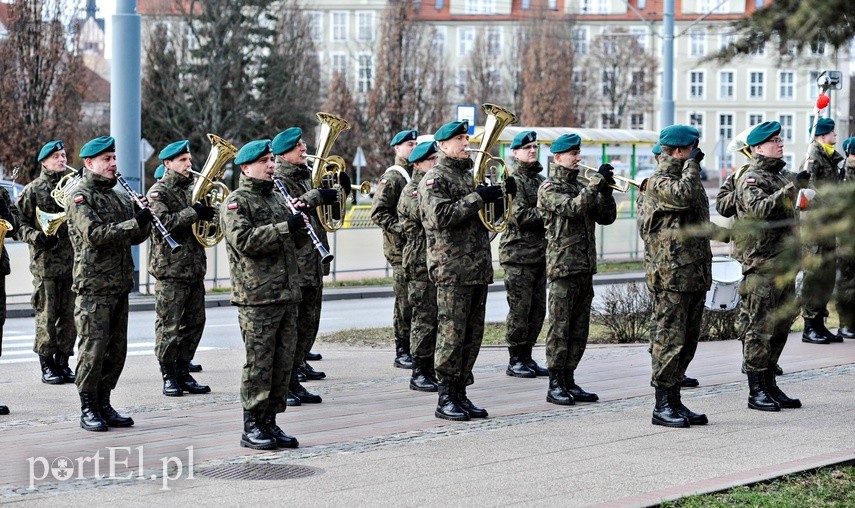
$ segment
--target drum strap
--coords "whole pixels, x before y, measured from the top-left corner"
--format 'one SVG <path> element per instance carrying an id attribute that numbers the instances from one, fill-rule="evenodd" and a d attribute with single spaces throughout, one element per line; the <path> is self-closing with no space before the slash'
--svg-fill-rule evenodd
<path id="1" fill-rule="evenodd" d="M 386 172 L 395 171 L 396 171 L 401 174 L 404 178 L 406 183 L 410 182 L 411 178 L 405 169 L 399 165 L 394 165 L 388 168 L 387 168 Z"/>

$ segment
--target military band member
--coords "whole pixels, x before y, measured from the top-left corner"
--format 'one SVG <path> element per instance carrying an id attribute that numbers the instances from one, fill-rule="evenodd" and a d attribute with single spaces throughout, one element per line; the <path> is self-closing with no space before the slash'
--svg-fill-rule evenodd
<path id="1" fill-rule="evenodd" d="M 75 323 L 80 336 L 76 374 L 76 381 L 81 403 L 80 427 L 89 431 L 106 431 L 109 427 L 128 427 L 134 424 L 133 418 L 118 413 L 111 405 L 110 396 L 122 372 L 127 354 L 128 297 L 133 285 L 134 264 L 131 252 L 132 245 L 143 243 L 150 233 L 151 211 L 148 207 L 136 211 L 125 191 L 115 189 L 117 168 L 115 142 L 112 137 L 100 137 L 91 140 L 82 147 L 79 154 L 84 163 L 83 178 L 66 200 L 69 233 L 74 251 L 73 290 L 76 294 L 75 309 Z"/>
<path id="2" fill-rule="evenodd" d="M 419 206 L 418 186 L 424 174 L 432 168 L 438 159 L 436 142 L 431 141 L 421 143 L 413 150 L 408 159 L 414 168 L 412 178 L 403 189 L 399 201 L 397 210 L 406 242 L 402 250 L 402 265 L 408 285 L 408 300 L 412 308 L 411 330 L 409 339 L 413 363 L 412 374 L 409 384 L 411 390 L 434 392 L 438 390 L 434 363 L 437 329 L 436 287 L 428 275 L 426 256 L 426 238 Z"/>
<path id="3" fill-rule="evenodd" d="M 826 329 L 824 321 L 828 314 L 827 305 L 831 298 L 834 288 L 836 275 L 835 250 L 835 237 L 822 242 L 811 241 L 803 245 L 803 278 L 801 286 L 801 310 L 804 321 L 803 342 L 815 344 L 827 344 L 831 342 L 840 342 L 844 339 Z M 844 162 L 844 157 L 834 149 L 837 139 L 835 123 L 831 118 L 818 118 L 814 132 L 814 140 L 809 147 L 807 169 L 811 175 L 811 183 L 818 192 L 818 198 L 812 206 L 821 206 L 821 196 L 823 189 L 841 183 L 840 170 Z"/>
<path id="4" fill-rule="evenodd" d="M 734 235 L 735 257 L 741 262 L 744 277 L 739 288 L 745 330 L 743 339 L 744 363 L 749 385 L 748 408 L 763 411 L 778 411 L 782 408 L 796 408 L 801 406 L 800 400 L 788 397 L 777 385 L 774 369 L 785 346 L 790 328 L 798 312 L 795 303 L 795 287 L 792 278 L 780 283 L 780 272 L 773 265 L 776 258 L 784 251 L 787 239 L 794 234 L 795 222 L 794 202 L 799 188 L 807 188 L 811 175 L 805 170 L 796 175 L 784 170 L 786 163 L 783 159 L 783 140 L 780 136 L 781 126 L 778 122 L 763 122 L 755 127 L 747 136 L 747 144 L 751 147 L 752 159 L 749 167 L 734 184 L 737 197 L 737 217 L 740 233 Z"/>
<path id="5" fill-rule="evenodd" d="M 654 314 L 652 364 L 652 379 L 656 402 L 652 417 L 652 424 L 673 427 L 687 427 L 691 425 L 705 425 L 708 421 L 706 415 L 692 412 L 681 401 L 680 382 L 697 348 L 706 293 L 711 283 L 711 252 L 708 233 L 703 230 L 709 227 L 708 199 L 700 178 L 700 163 L 704 153 L 697 147 L 698 131 L 687 125 L 673 125 L 661 130 L 659 142 L 662 152 L 658 166 L 648 181 L 644 196 L 640 233 L 645 243 L 646 284 L 653 295 Z"/>
<path id="6" fill-rule="evenodd" d="M 147 271 L 155 278 L 155 334 L 156 338 L 155 353 L 159 361 L 163 382 L 162 393 L 167 396 L 181 396 L 185 392 L 196 394 L 210 393 L 210 387 L 197 382 L 190 373 L 189 366 L 201 339 L 206 321 L 204 280 L 207 263 L 205 248 L 196 239 L 193 233 L 193 225 L 200 221 L 213 221 L 216 211 L 202 202 L 190 203 L 193 186 L 192 163 L 188 140 L 172 142 L 160 151 L 159 157 L 166 171 L 162 178 L 149 189 L 148 198 L 151 209 L 182 248 L 174 253 L 158 230 L 152 232 Z"/>
<path id="7" fill-rule="evenodd" d="M 317 394 L 309 391 L 301 385 L 298 377 L 301 372 L 308 380 L 318 380 L 326 377 L 325 373 L 314 369 L 304 360 L 316 338 L 319 327 L 323 295 L 323 275 L 329 272 L 329 265 L 323 265 L 319 254 L 311 242 L 305 242 L 298 246 L 297 257 L 301 298 L 298 309 L 297 341 L 288 395 L 288 404 L 294 406 L 304 403 L 322 403 L 322 398 Z M 314 189 L 312 183 L 312 172 L 307 164 L 306 151 L 306 144 L 302 138 L 302 130 L 298 127 L 292 127 L 277 134 L 273 139 L 272 148 L 275 159 L 275 176 L 281 180 L 290 194 L 312 208 L 322 204 L 333 204 L 336 199 L 336 192 L 331 189 Z M 323 244 L 328 248 L 327 235 L 318 218 L 316 210 L 307 210 L 312 226 Z"/>
<path id="8" fill-rule="evenodd" d="M 38 155 L 38 161 L 41 166 L 41 174 L 25 187 L 17 202 L 21 224 L 17 237 L 29 244 L 30 256 L 30 270 L 34 279 L 34 292 L 32 298 L 32 305 L 36 313 L 36 329 L 34 350 L 39 356 L 42 383 L 51 384 L 73 383 L 75 376 L 68 363 L 69 357 L 73 355 L 77 333 L 74 323 L 74 294 L 72 290 L 72 270 L 74 254 L 69 237 L 67 224 L 63 221 L 56 231 L 47 236 L 37 219 L 37 210 L 53 214 L 65 212 L 51 195 L 60 180 L 67 174 L 65 149 L 62 140 L 53 140 L 44 145 Z"/>
<path id="9" fill-rule="evenodd" d="M 571 405 L 577 402 L 596 402 L 599 396 L 581 389 L 575 380 L 575 371 L 585 351 L 589 330 L 591 305 L 593 298 L 593 276 L 597 271 L 595 231 L 596 224 L 609 225 L 616 221 L 616 206 L 609 183 L 614 183 L 612 167 L 606 164 L 601 166 L 599 173 L 590 176 L 590 183 L 586 186 L 578 180 L 581 138 L 575 134 L 565 134 L 555 139 L 551 146 L 555 159 L 549 169 L 549 176 L 537 191 L 537 209 L 542 217 L 546 232 L 546 276 L 549 282 L 549 305 L 550 323 L 546 339 L 546 348 L 549 382 L 546 401 L 561 405 Z"/>
<path id="10" fill-rule="evenodd" d="M 284 433 L 276 423 L 276 415 L 286 410 L 285 399 L 292 370 L 297 339 L 298 306 L 301 298 L 295 237 L 306 226 L 302 216 L 290 214 L 283 196 L 273 187 L 274 163 L 270 139 L 247 142 L 239 151 L 234 162 L 241 170 L 239 187 L 222 203 L 220 211 L 220 226 L 224 233 L 232 280 L 232 304 L 237 306 L 240 326 L 246 351 L 246 362 L 243 368 L 240 393 L 243 408 L 244 430 L 240 442 L 241 446 L 256 449 L 297 448 L 297 439 Z"/>
<path id="11" fill-rule="evenodd" d="M 532 350 L 541 331 L 546 314 L 546 240 L 543 220 L 536 207 L 538 189 L 545 179 L 541 174 L 543 168 L 538 161 L 538 147 L 536 133 L 532 131 L 523 131 L 514 137 L 510 146 L 514 157 L 510 171 L 517 185 L 517 192 L 512 201 L 511 216 L 506 230 L 502 235 L 499 248 L 499 259 L 504 271 L 504 280 L 509 308 L 506 336 L 509 352 L 509 362 L 505 372 L 508 376 L 531 378 L 548 375 L 548 370 L 540 366 L 532 359 Z"/>
<path id="12" fill-rule="evenodd" d="M 384 254 L 393 271 L 393 290 L 395 294 L 395 302 L 393 318 L 393 328 L 395 336 L 396 356 L 393 363 L 395 367 L 409 369 L 413 367 L 410 345 L 410 330 L 412 315 L 412 308 L 407 298 L 408 286 L 402 263 L 402 250 L 406 241 L 397 213 L 397 205 L 403 188 L 410 181 L 413 170 L 408 158 L 417 144 L 418 131 L 412 130 L 405 130 L 396 134 L 389 144 L 395 150 L 395 164 L 387 169 L 382 176 L 373 201 L 371 212 L 371 220 L 383 230 Z"/>
<path id="13" fill-rule="evenodd" d="M 11 273 L 10 259 L 5 246 L 5 242 L 9 240 L 16 232 L 20 226 L 20 223 L 16 209 L 13 205 L 11 198 L 5 186 L 0 186 L 0 219 L 5 220 L 12 229 L 11 231 L 7 231 L 0 253 L 0 357 L 2 354 L 2 347 L 3 329 L 6 319 L 6 297 L 5 282 L 6 276 Z M 10 412 L 8 407 L 4 405 L 0 405 L 0 415 L 6 415 Z"/>
<path id="14" fill-rule="evenodd" d="M 855 339 L 855 253 L 842 250 L 838 254 L 838 265 L 840 273 L 837 296 L 837 308 L 840 320 L 840 326 L 837 333 L 838 338 Z M 851 189 L 855 188 L 855 137 L 850 137 L 843 142 L 842 147 L 846 161 L 842 170 L 847 188 Z"/>

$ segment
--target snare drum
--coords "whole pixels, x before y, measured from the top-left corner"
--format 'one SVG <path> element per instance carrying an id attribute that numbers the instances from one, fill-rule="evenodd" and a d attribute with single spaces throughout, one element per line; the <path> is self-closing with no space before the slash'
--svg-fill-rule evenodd
<path id="1" fill-rule="evenodd" d="M 741 263 L 730 257 L 721 255 L 717 255 L 712 257 L 712 285 L 706 296 L 705 307 L 711 311 L 721 312 L 733 310 L 737 305 L 740 299 L 738 291 L 739 285 L 743 279 Z"/>

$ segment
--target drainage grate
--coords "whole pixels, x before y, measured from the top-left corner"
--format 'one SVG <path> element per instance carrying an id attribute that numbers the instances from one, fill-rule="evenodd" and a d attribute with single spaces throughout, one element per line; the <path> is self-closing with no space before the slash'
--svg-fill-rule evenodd
<path id="1" fill-rule="evenodd" d="M 240 464 L 229 464 L 198 469 L 197 474 L 211 478 L 233 480 L 280 480 L 302 478 L 312 476 L 319 472 L 316 468 L 286 464 L 242 463 Z"/>

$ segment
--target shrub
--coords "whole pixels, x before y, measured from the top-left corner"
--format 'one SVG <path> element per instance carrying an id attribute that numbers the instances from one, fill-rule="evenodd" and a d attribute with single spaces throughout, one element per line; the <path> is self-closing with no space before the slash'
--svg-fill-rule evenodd
<path id="1" fill-rule="evenodd" d="M 611 342 L 622 343 L 630 343 L 645 342 L 649 340 L 650 326 L 653 313 L 653 301 L 652 296 L 645 285 L 636 283 L 609 286 L 604 293 L 601 305 L 592 308 L 592 322 L 607 327 Z"/>

